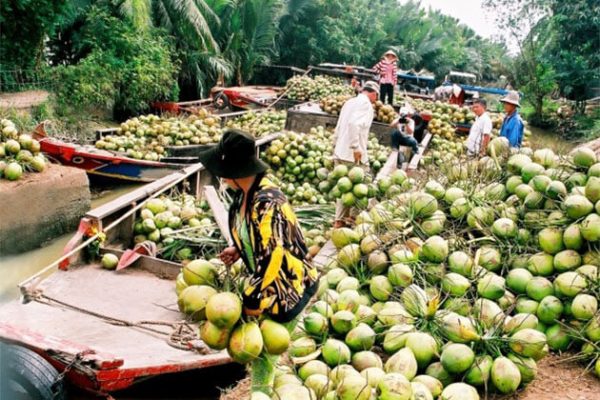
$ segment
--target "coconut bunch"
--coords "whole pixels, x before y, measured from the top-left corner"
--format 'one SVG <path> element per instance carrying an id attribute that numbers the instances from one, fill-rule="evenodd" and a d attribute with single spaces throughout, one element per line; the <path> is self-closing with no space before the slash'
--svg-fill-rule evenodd
<path id="1" fill-rule="evenodd" d="M 543 220 L 528 213 L 539 211 L 518 198 L 508 201 L 511 195 L 508 182 L 523 176 L 512 172 L 519 158 L 509 152 L 504 140 L 496 140 L 491 146 L 489 158 L 469 166 L 450 180 L 443 176 L 428 182 L 419 190 L 399 194 L 360 214 L 356 220 L 357 227 L 337 229 L 332 232 L 332 241 L 338 250 L 321 281 L 318 301 L 306 312 L 301 326 L 293 335 L 289 353 L 295 365 L 294 371 L 283 370 L 274 387 L 274 396 L 293 390 L 318 398 L 411 398 L 422 382 L 428 390 L 423 398 L 477 398 L 483 389 L 501 393 L 511 393 L 532 381 L 537 373 L 537 362 L 551 350 L 560 352 L 566 338 L 583 349 L 585 358 L 595 362 L 598 348 L 597 296 L 598 266 L 595 232 L 587 223 L 581 236 L 580 263 L 568 259 L 567 254 L 561 254 L 555 264 L 556 249 L 542 249 L 557 233 L 544 231 L 549 226 L 540 226 L 540 221 L 559 221 L 565 228 L 577 220 L 580 226 L 598 210 L 567 199 L 573 189 L 568 190 L 561 204 L 553 199 L 556 210 L 547 210 Z M 562 161 L 546 151 L 531 152 L 531 162 L 558 170 L 566 168 L 572 172 L 563 178 L 582 184 L 580 174 L 594 173 L 596 160 L 589 152 L 576 152 Z M 566 214 L 566 218 L 553 215 L 558 210 Z"/>
<path id="2" fill-rule="evenodd" d="M 133 118 L 126 121 L 120 125 L 115 134 L 106 135 L 96 142 L 95 146 L 100 149 L 120 152 L 131 158 L 157 161 L 167 154 L 167 146 L 206 145 L 217 143 L 220 139 L 222 130 L 220 126 L 220 118 L 205 111 L 182 118 L 169 117 L 165 118 L 151 114 Z"/>
<path id="3" fill-rule="evenodd" d="M 287 97 L 292 100 L 305 101 L 318 101 L 328 96 L 349 95 L 353 95 L 353 88 L 349 85 L 339 78 L 318 75 L 314 78 L 306 76 L 295 76 L 289 79 L 286 84 Z"/>
<path id="4" fill-rule="evenodd" d="M 235 264 L 229 269 L 216 259 L 207 260 L 197 259 L 186 264 L 177 278 L 175 288 L 178 298 L 178 304 L 180 311 L 184 313 L 190 321 L 200 323 L 199 336 L 205 344 L 214 350 L 226 350 L 234 361 L 243 364 L 250 362 L 259 357 L 281 354 L 287 350 L 290 342 L 290 334 L 284 326 L 268 319 L 256 320 L 245 320 L 242 316 L 242 301 L 238 290 L 232 285 L 235 279 L 241 277 L 242 266 L 241 261 Z"/>
<path id="5" fill-rule="evenodd" d="M 293 204 L 325 204 L 336 198 L 329 195 L 336 182 L 329 178 L 334 166 L 332 161 L 333 147 L 333 140 L 332 133 L 324 128 L 319 126 L 302 135 L 292 132 L 287 132 L 281 137 L 273 141 L 267 149 L 261 154 L 261 158 L 271 166 L 271 170 L 277 182 Z M 376 173 L 385 163 L 390 152 L 389 148 L 380 144 L 372 134 L 367 145 L 372 173 Z"/>
<path id="6" fill-rule="evenodd" d="M 228 120 L 225 125 L 229 128 L 236 128 L 248 132 L 257 138 L 281 131 L 285 128 L 286 115 L 286 111 L 280 111 L 270 110 L 272 111 L 258 112 L 250 111 L 234 119 Z"/>
<path id="7" fill-rule="evenodd" d="M 378 100 L 373 105 L 375 111 L 374 120 L 380 122 L 389 124 L 398 117 L 398 115 L 392 105 L 387 104 L 383 104 L 382 102 Z"/>
<path id="8" fill-rule="evenodd" d="M 168 195 L 148 200 L 140 212 L 134 224 L 134 243 L 140 243 L 148 240 L 158 244 L 158 256 L 165 259 L 181 261 L 185 262 L 200 256 L 207 256 L 214 255 L 224 248 L 226 244 L 209 210 L 208 204 L 203 201 L 198 202 L 194 196 L 185 193 L 173 192 Z"/>
<path id="9" fill-rule="evenodd" d="M 40 151 L 40 143 L 27 134 L 19 134 L 15 125 L 10 119 L 0 119 L 0 177 L 12 181 L 18 180 L 22 177 L 24 172 L 43 172 L 46 167 L 46 159 Z"/>
<path id="10" fill-rule="evenodd" d="M 327 171 L 334 166 L 331 157 L 333 150 L 330 138 L 331 133 L 322 127 L 318 127 L 303 135 L 293 132 L 287 132 L 279 138 L 271 142 L 268 148 L 261 154 L 261 158 L 270 165 L 272 174 L 281 188 L 293 204 L 326 204 L 326 200 L 316 187 L 322 179 L 317 171 Z"/>
<path id="11" fill-rule="evenodd" d="M 347 100 L 353 97 L 349 94 L 343 94 L 341 95 L 332 95 L 324 97 L 320 100 L 320 106 L 323 111 L 329 114 L 338 116 L 341 110 L 341 109 Z"/>

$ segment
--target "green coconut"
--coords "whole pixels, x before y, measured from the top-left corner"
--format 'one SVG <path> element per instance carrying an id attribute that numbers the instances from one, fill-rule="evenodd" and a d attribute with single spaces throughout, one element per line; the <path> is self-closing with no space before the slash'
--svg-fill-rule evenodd
<path id="1" fill-rule="evenodd" d="M 443 385 L 441 381 L 429 375 L 417 375 L 412 381 L 413 383 L 416 382 L 421 384 L 425 386 L 429 391 L 434 398 L 436 398 L 441 395 L 443 389 Z"/>
<path id="2" fill-rule="evenodd" d="M 391 354 L 396 352 L 405 346 L 408 334 L 415 331 L 415 327 L 413 325 L 403 324 L 398 324 L 392 326 L 387 332 L 384 337 L 383 344 L 383 348 L 386 353 Z"/>
<path id="3" fill-rule="evenodd" d="M 305 316 L 303 322 L 305 331 L 310 335 L 319 337 L 328 331 L 328 322 L 327 318 L 323 315 L 317 312 L 312 312 Z"/>
<path id="4" fill-rule="evenodd" d="M 432 215 L 438 208 L 437 201 L 435 197 L 427 193 L 419 192 L 415 192 L 410 196 L 408 205 L 410 211 L 414 216 L 419 217 L 427 217 Z"/>
<path id="5" fill-rule="evenodd" d="M 300 367 L 298 371 L 298 376 L 304 381 L 309 377 L 313 375 L 323 375 L 326 377 L 328 377 L 330 370 L 329 366 L 322 361 L 318 360 L 310 360 L 305 364 Z"/>
<path id="6" fill-rule="evenodd" d="M 514 238 L 517 234 L 517 227 L 514 221 L 508 218 L 501 218 L 494 221 L 492 227 L 492 231 L 494 235 L 500 238 L 505 239 Z"/>
<path id="7" fill-rule="evenodd" d="M 491 300 L 483 298 L 478 298 L 474 303 L 473 310 L 473 314 L 485 327 L 489 328 L 498 324 L 504 318 L 504 314 L 502 310 L 499 305 L 495 302 Z"/>
<path id="8" fill-rule="evenodd" d="M 536 362 L 532 358 L 524 357 L 509 353 L 508 357 L 517 367 L 520 373 L 521 377 L 521 384 L 525 385 L 529 383 L 534 380 L 537 375 L 537 366 Z"/>
<path id="9" fill-rule="evenodd" d="M 260 327 L 265 349 L 268 354 L 277 355 L 281 354 L 287 350 L 290 344 L 290 335 L 288 329 L 284 326 L 274 321 L 266 319 L 261 322 Z"/>
<path id="10" fill-rule="evenodd" d="M 339 340 L 330 338 L 329 337 L 321 348 L 323 360 L 330 366 L 333 367 L 342 364 L 348 364 L 351 359 L 351 352 L 348 346 L 343 342 Z"/>
<path id="11" fill-rule="evenodd" d="M 326 277 L 328 283 L 331 288 L 335 288 L 341 280 L 347 277 L 348 277 L 348 275 L 346 271 L 341 268 L 333 268 L 327 272 Z"/>
<path id="12" fill-rule="evenodd" d="M 552 351 L 566 351 L 571 343 L 571 339 L 567 331 L 563 328 L 561 324 L 555 324 L 548 327 L 545 333 L 547 340 L 548 345 Z"/>
<path id="13" fill-rule="evenodd" d="M 559 296 L 574 297 L 581 292 L 587 288 L 587 282 L 585 278 L 578 273 L 574 271 L 570 271 L 562 273 L 555 278 L 554 283 L 554 289 L 555 293 Z"/>
<path id="14" fill-rule="evenodd" d="M 118 265 L 119 259 L 115 254 L 109 253 L 105 253 L 102 258 L 101 261 L 101 266 L 106 269 L 112 270 L 116 269 L 117 265 Z"/>
<path id="15" fill-rule="evenodd" d="M 519 313 L 526 313 L 535 314 L 540 303 L 536 301 L 525 297 L 522 297 L 518 299 L 516 304 L 515 311 Z"/>
<path id="16" fill-rule="evenodd" d="M 450 340 L 457 343 L 470 343 L 468 342 L 479 340 L 480 337 L 476 330 L 472 319 L 458 314 L 454 312 L 445 312 L 439 316 L 438 320 L 441 324 L 440 328 L 441 328 L 443 334 Z"/>
<path id="17" fill-rule="evenodd" d="M 362 350 L 364 351 L 359 351 L 353 354 L 351 361 L 352 365 L 356 370 L 360 372 L 368 368 L 383 368 L 383 363 L 380 357 L 375 353 L 371 351 L 366 351 Z"/>
<path id="18" fill-rule="evenodd" d="M 442 288 L 444 291 L 452 296 L 459 297 L 464 296 L 470 287 L 470 281 L 465 277 L 457 273 L 450 272 L 446 274 L 442 280 Z"/>
<path id="19" fill-rule="evenodd" d="M 349 244 L 355 243 L 359 243 L 360 239 L 358 233 L 351 229 L 343 227 L 344 228 L 338 228 L 333 230 L 331 235 L 331 239 L 336 248 L 340 249 Z"/>
<path id="20" fill-rule="evenodd" d="M 564 183 L 560 181 L 554 180 L 549 183 L 549 184 L 546 188 L 545 192 L 548 197 L 552 199 L 556 200 L 564 198 L 567 194 L 567 189 Z"/>
<path id="21" fill-rule="evenodd" d="M 364 237 L 360 242 L 360 248 L 362 253 L 365 254 L 369 254 L 374 251 L 378 249 L 382 246 L 382 243 L 378 236 L 374 234 L 369 234 Z"/>
<path id="22" fill-rule="evenodd" d="M 376 388 L 386 374 L 382 368 L 375 367 L 371 367 L 365 369 L 360 372 L 360 374 L 363 378 L 367 380 L 367 382 L 372 388 Z"/>
<path id="23" fill-rule="evenodd" d="M 521 356 L 534 358 L 532 359 L 536 360 L 542 359 L 540 358 L 544 356 L 544 348 L 546 345 L 546 338 L 545 334 L 534 329 L 524 329 L 518 331 L 509 338 L 509 346 L 513 352 Z"/>
<path id="24" fill-rule="evenodd" d="M 189 286 L 182 291 L 178 298 L 179 309 L 183 312 L 191 317 L 194 321 L 198 321 L 206 319 L 206 307 L 210 298 L 218 292 L 215 289 L 209 286 L 203 285 L 196 285 L 192 286 Z"/>
<path id="25" fill-rule="evenodd" d="M 574 317 L 580 320 L 586 321 L 591 319 L 597 313 L 598 309 L 598 299 L 592 295 L 586 294 L 577 294 L 573 299 L 571 306 L 571 311 Z"/>
<path id="26" fill-rule="evenodd" d="M 479 265 L 489 271 L 497 271 L 501 269 L 502 263 L 502 257 L 500 251 L 495 247 L 488 246 L 480 247 L 479 256 Z"/>
<path id="27" fill-rule="evenodd" d="M 540 321 L 547 324 L 551 324 L 560 318 L 564 309 L 563 303 L 557 297 L 553 296 L 545 296 L 540 302 L 537 309 L 536 314 Z"/>
<path id="28" fill-rule="evenodd" d="M 380 274 L 385 272 L 388 267 L 389 263 L 389 259 L 387 255 L 384 251 L 379 250 L 375 250 L 368 255 L 367 260 L 367 267 L 372 274 Z"/>
<path id="29" fill-rule="evenodd" d="M 505 291 L 505 279 L 498 275 L 492 272 L 488 272 L 481 277 L 478 281 L 477 286 L 477 291 L 479 295 L 486 299 L 495 300 L 500 298 L 504 295 Z"/>
<path id="30" fill-rule="evenodd" d="M 472 386 L 468 384 L 464 383 L 453 383 L 445 387 L 440 396 L 438 400 L 479 400 L 480 398 L 478 393 L 476 389 Z"/>
<path id="31" fill-rule="evenodd" d="M 508 357 L 498 357 L 493 361 L 491 372 L 491 380 L 495 387 L 503 394 L 514 393 L 521 383 L 521 376 L 518 368 Z"/>
<path id="32" fill-rule="evenodd" d="M 472 273 L 473 265 L 473 261 L 471 257 L 466 253 L 462 251 L 455 251 L 450 254 L 448 258 L 448 266 L 451 271 L 459 274 L 466 277 L 470 277 Z"/>
<path id="33" fill-rule="evenodd" d="M 448 246 L 448 242 L 440 236 L 432 236 L 426 240 L 421 249 L 420 255 L 427 261 L 432 262 L 443 262 L 447 258 L 449 251 Z"/>
<path id="34" fill-rule="evenodd" d="M 541 249 L 545 252 L 553 255 L 559 252 L 564 249 L 563 238 L 563 233 L 561 229 L 556 228 L 552 227 L 548 227 L 541 230 L 538 234 L 538 242 Z"/>
<path id="35" fill-rule="evenodd" d="M 441 362 L 433 362 L 427 367 L 425 371 L 425 375 L 432 377 L 441 382 L 444 387 L 450 385 L 454 380 L 453 376 L 449 372 L 445 370 Z"/>
<path id="36" fill-rule="evenodd" d="M 323 398 L 328 392 L 334 389 L 334 385 L 329 379 L 327 375 L 319 374 L 313 374 L 308 377 L 304 382 L 304 386 L 313 391 L 315 395 L 319 398 Z"/>
<path id="37" fill-rule="evenodd" d="M 592 213 L 587 215 L 580 225 L 580 229 L 582 237 L 589 242 L 596 242 L 600 241 L 600 217 L 597 213 Z"/>
<path id="38" fill-rule="evenodd" d="M 541 252 L 533 255 L 529 258 L 527 265 L 527 269 L 534 275 L 545 276 L 549 276 L 553 274 L 554 270 L 554 258 L 552 255 L 545 253 Z"/>
<path id="39" fill-rule="evenodd" d="M 379 395 L 378 399 L 383 400 L 408 400 L 412 399 L 412 389 L 410 381 L 405 376 L 400 373 L 386 373 L 379 383 L 378 388 Z"/>
<path id="40" fill-rule="evenodd" d="M 360 261 L 361 257 L 361 252 L 359 244 L 348 244 L 342 248 L 339 252 L 337 256 L 337 262 L 342 268 L 349 269 L 357 265 Z"/>
<path id="41" fill-rule="evenodd" d="M 463 373 L 469 369 L 475 360 L 475 355 L 473 351 L 468 345 L 455 343 L 445 347 L 441 354 L 440 361 L 447 372 L 454 374 Z"/>
<path id="42" fill-rule="evenodd" d="M 467 223 L 471 228 L 478 229 L 492 225 L 495 219 L 493 209 L 486 207 L 474 207 L 467 215 Z"/>
<path id="43" fill-rule="evenodd" d="M 557 272 L 565 272 L 570 270 L 574 270 L 580 266 L 582 262 L 582 259 L 578 252 L 574 250 L 565 250 L 558 253 L 554 256 L 553 264 L 554 268 Z"/>
<path id="44" fill-rule="evenodd" d="M 597 157 L 593 150 L 587 147 L 579 147 L 571 152 L 570 156 L 571 155 L 574 165 L 580 168 L 586 168 L 586 169 L 590 167 L 597 162 Z"/>
<path id="45" fill-rule="evenodd" d="M 331 325 L 336 332 L 340 334 L 345 334 L 349 332 L 353 328 L 356 326 L 356 317 L 353 312 L 345 310 L 335 312 L 331 318 Z"/>
<path id="46" fill-rule="evenodd" d="M 436 341 L 430 334 L 422 332 L 412 332 L 407 335 L 405 346 L 410 349 L 411 349 L 417 361 L 418 366 L 422 369 L 429 365 L 433 359 L 437 356 L 438 350 L 438 346 Z"/>
<path id="47" fill-rule="evenodd" d="M 244 364 L 254 360 L 259 357 L 263 349 L 263 340 L 260 328 L 255 322 L 249 322 L 237 326 L 232 332 L 228 346 L 228 353 L 236 362 Z"/>
<path id="48" fill-rule="evenodd" d="M 465 376 L 465 382 L 471 385 L 476 386 L 485 386 L 489 380 L 492 366 L 493 362 L 493 358 L 489 355 L 477 356 L 470 368 L 466 371 Z"/>
<path id="49" fill-rule="evenodd" d="M 453 218 L 458 219 L 464 218 L 471 210 L 471 204 L 467 198 L 461 197 L 453 202 L 450 208 L 450 214 Z"/>
<path id="50" fill-rule="evenodd" d="M 361 322 L 371 326 L 374 324 L 377 319 L 377 314 L 375 310 L 369 306 L 363 305 L 361 303 L 355 313 L 358 322 Z"/>
<path id="51" fill-rule="evenodd" d="M 289 349 L 289 353 L 291 357 L 298 357 L 296 358 L 304 357 L 316 351 L 316 343 L 314 339 L 309 337 L 304 336 L 294 340 L 290 345 Z"/>
<path id="52" fill-rule="evenodd" d="M 524 154 L 514 154 L 508 159 L 507 164 L 507 168 L 510 173 L 515 174 L 520 174 L 523 167 L 528 164 L 532 162 L 531 158 Z"/>
<path id="53" fill-rule="evenodd" d="M 414 354 L 410 348 L 404 347 L 398 351 L 387 360 L 385 364 L 384 370 L 388 373 L 399 373 L 405 376 L 407 379 L 412 380 L 416 375 L 418 368 L 417 361 Z"/>
<path id="54" fill-rule="evenodd" d="M 221 328 L 232 328 L 241 317 L 242 311 L 242 305 L 240 299 L 236 294 L 228 292 L 221 292 L 210 297 L 206 306 L 206 318 L 215 325 Z"/>
<path id="55" fill-rule="evenodd" d="M 538 325 L 539 321 L 537 317 L 533 314 L 529 313 L 518 313 L 511 317 L 510 317 L 505 320 L 503 328 L 505 332 L 509 334 L 513 334 L 523 329 L 535 329 Z"/>
<path id="56" fill-rule="evenodd" d="M 208 261 L 201 259 L 197 259 L 186 264 L 183 269 L 183 275 L 184 279 L 188 285 L 204 285 L 215 286 L 216 284 L 218 273 L 217 267 Z"/>
<path id="57" fill-rule="evenodd" d="M 568 196 L 567 196 L 563 204 L 565 211 L 569 218 L 575 220 L 586 216 L 592 212 L 594 206 L 585 196 L 577 194 L 573 194 Z"/>
<path id="58" fill-rule="evenodd" d="M 521 268 L 517 268 L 510 270 L 506 278 L 506 284 L 508 288 L 518 294 L 524 294 L 525 292 L 527 283 L 534 277 L 528 270 Z"/>
<path id="59" fill-rule="evenodd" d="M 376 338 L 376 334 L 374 330 L 368 325 L 364 323 L 361 323 L 349 331 L 345 338 L 345 342 L 351 350 L 356 351 L 365 350 L 369 350 L 373 347 Z"/>
<path id="60" fill-rule="evenodd" d="M 397 287 L 395 286 L 405 287 L 409 286 L 413 281 L 413 273 L 411 268 L 406 264 L 399 263 L 391 265 L 388 269 L 387 277 L 392 286 Z"/>
<path id="61" fill-rule="evenodd" d="M 209 321 L 205 321 L 202 325 L 200 329 L 200 337 L 204 343 L 212 349 L 217 350 L 221 350 L 226 349 L 230 339 L 231 331 L 229 328 L 220 328 L 213 324 Z"/>
<path id="62" fill-rule="evenodd" d="M 526 164 L 522 167 L 521 172 L 521 176 L 523 180 L 523 182 L 528 183 L 534 177 L 538 175 L 544 174 L 545 170 L 545 169 L 542 165 L 532 162 L 527 164 Z"/>
<path id="63" fill-rule="evenodd" d="M 371 278 L 369 289 L 372 297 L 377 300 L 382 301 L 387 301 L 390 297 L 393 291 L 393 287 L 387 277 L 382 275 L 378 275 Z"/>
<path id="64" fill-rule="evenodd" d="M 532 299 L 537 301 L 541 301 L 544 297 L 549 296 L 554 294 L 554 287 L 551 281 L 550 282 L 547 278 L 538 276 L 530 279 L 526 286 L 526 292 L 528 296 Z"/>

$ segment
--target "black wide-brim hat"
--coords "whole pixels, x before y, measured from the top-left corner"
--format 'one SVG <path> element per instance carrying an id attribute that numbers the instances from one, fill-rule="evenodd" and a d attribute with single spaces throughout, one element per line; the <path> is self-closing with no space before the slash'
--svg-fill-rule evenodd
<path id="1" fill-rule="evenodd" d="M 227 129 L 223 134 L 219 143 L 200 152 L 198 156 L 199 160 L 208 171 L 215 176 L 230 179 L 237 179 L 252 176 L 266 172 L 269 168 L 267 164 L 260 160 L 257 156 L 257 151 L 254 138 L 247 133 L 236 129 Z"/>

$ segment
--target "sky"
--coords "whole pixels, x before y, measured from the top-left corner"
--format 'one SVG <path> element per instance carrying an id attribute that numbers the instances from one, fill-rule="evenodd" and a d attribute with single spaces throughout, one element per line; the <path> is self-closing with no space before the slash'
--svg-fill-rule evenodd
<path id="1" fill-rule="evenodd" d="M 479 35 L 486 38 L 491 38 L 499 35 L 500 32 L 494 21 L 493 16 L 482 7 L 483 0 L 421 0 L 421 5 L 426 9 L 431 8 L 439 10 L 443 13 L 454 17 L 460 20 L 461 22 L 470 27 Z M 401 0 L 402 3 L 408 0 Z"/>

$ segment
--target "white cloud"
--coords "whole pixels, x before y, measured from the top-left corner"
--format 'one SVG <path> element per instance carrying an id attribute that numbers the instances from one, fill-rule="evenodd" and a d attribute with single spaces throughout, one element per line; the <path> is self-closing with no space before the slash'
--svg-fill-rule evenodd
<path id="1" fill-rule="evenodd" d="M 442 13 L 456 18 L 462 23 L 470 27 L 479 35 L 486 38 L 493 38 L 498 36 L 500 32 L 494 20 L 493 16 L 488 13 L 484 8 L 481 0 L 420 0 L 421 6 L 426 9 L 430 7 L 433 9 L 441 11 Z M 402 4 L 409 0 L 400 0 Z"/>

